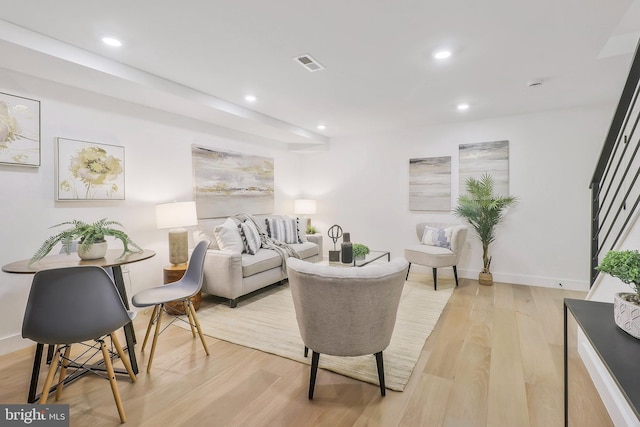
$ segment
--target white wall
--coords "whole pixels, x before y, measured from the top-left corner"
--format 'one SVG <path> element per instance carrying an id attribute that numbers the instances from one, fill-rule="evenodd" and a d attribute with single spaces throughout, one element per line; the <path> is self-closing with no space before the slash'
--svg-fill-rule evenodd
<path id="1" fill-rule="evenodd" d="M 293 198 L 299 191 L 295 177 L 298 171 L 297 156 L 269 141 L 263 146 L 254 144 L 257 138 L 142 107 L 137 106 L 0 69 L 0 92 L 41 100 L 41 137 L 42 165 L 38 168 L 0 165 L 0 248 L 0 265 L 29 258 L 46 238 L 56 231 L 48 228 L 63 221 L 78 219 L 92 222 L 104 217 L 121 222 L 132 239 L 145 248 L 155 250 L 158 254 L 149 260 L 128 265 L 129 296 L 139 289 L 162 283 L 162 267 L 168 264 L 167 230 L 156 230 L 154 204 L 176 200 L 192 200 L 191 144 L 268 156 L 275 158 L 276 212 L 292 212 Z M 54 154 L 56 137 L 62 137 L 125 146 L 126 201 L 55 202 Z M 3 308 L 0 312 L 0 354 L 29 345 L 20 335 L 21 325 L 32 276 L 0 272 L 0 298 Z"/>
<path id="2" fill-rule="evenodd" d="M 305 156 L 303 169 L 306 196 L 318 198 L 318 213 L 312 220 L 325 234 L 328 227 L 336 223 L 351 233 L 352 241 L 368 244 L 372 249 L 389 249 L 393 256 L 401 256 L 406 243 L 416 239 L 413 225 L 422 220 L 439 220 L 461 221 L 447 213 L 413 212 L 408 209 L 408 167 L 410 158 L 444 156 L 452 156 L 452 207 L 456 203 L 458 192 L 458 144 L 509 139 L 510 171 L 510 192 L 520 198 L 520 203 L 508 213 L 491 250 L 494 258 L 491 267 L 495 281 L 542 286 L 558 286 L 559 282 L 566 288 L 588 290 L 590 210 L 588 185 L 611 119 L 612 107 L 582 108 L 423 128 L 380 134 L 333 139 L 328 152 Z M 467 251 L 457 269 L 463 277 L 476 278 L 482 266 L 480 245 L 476 237 L 471 233 Z M 328 240 L 324 247 L 328 249 L 332 245 Z"/>

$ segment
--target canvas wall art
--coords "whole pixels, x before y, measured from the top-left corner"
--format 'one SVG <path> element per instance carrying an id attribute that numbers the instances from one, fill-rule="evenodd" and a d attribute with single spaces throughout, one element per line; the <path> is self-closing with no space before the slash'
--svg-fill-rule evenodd
<path id="1" fill-rule="evenodd" d="M 125 200 L 125 180 L 124 147 L 62 138 L 57 138 L 57 200 L 62 201 L 95 200 Z"/>
<path id="2" fill-rule="evenodd" d="M 40 101 L 8 94 L 0 93 L 0 164 L 27 166 L 40 166 Z"/>
<path id="3" fill-rule="evenodd" d="M 222 151 L 192 145 L 192 154 L 195 197 L 199 219 L 225 217 L 239 213 L 266 214 L 273 212 L 274 200 L 274 162 L 272 158 L 226 151 Z"/>
<path id="4" fill-rule="evenodd" d="M 459 186 L 461 195 L 466 193 L 466 180 L 470 177 L 478 179 L 483 175 L 487 173 L 493 177 L 495 183 L 494 190 L 496 195 L 509 196 L 509 145 L 507 140 L 499 141 L 459 145 Z"/>
<path id="5" fill-rule="evenodd" d="M 444 157 L 418 158 L 409 159 L 409 209 L 413 211 L 451 211 L 451 156 Z"/>

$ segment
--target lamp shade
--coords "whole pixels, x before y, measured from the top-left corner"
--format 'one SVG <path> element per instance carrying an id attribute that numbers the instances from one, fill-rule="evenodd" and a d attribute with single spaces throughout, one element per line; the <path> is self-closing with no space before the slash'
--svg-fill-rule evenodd
<path id="1" fill-rule="evenodd" d="M 294 213 L 297 214 L 304 214 L 302 215 L 315 214 L 316 212 L 316 200 L 308 199 L 296 199 L 294 202 Z"/>
<path id="2" fill-rule="evenodd" d="M 176 202 L 156 205 L 156 213 L 157 229 L 177 228 L 196 225 L 197 225 L 197 218 L 196 205 L 194 201 L 190 201 L 188 202 Z"/>

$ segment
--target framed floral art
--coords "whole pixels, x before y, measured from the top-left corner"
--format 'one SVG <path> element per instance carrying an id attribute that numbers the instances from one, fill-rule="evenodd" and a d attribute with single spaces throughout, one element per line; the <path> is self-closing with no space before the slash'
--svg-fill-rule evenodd
<path id="1" fill-rule="evenodd" d="M 40 101 L 3 93 L 0 93 L 0 164 L 40 167 Z"/>
<path id="2" fill-rule="evenodd" d="M 57 200 L 62 201 L 95 200 L 125 200 L 124 157 L 124 147 L 62 138 L 57 138 Z"/>

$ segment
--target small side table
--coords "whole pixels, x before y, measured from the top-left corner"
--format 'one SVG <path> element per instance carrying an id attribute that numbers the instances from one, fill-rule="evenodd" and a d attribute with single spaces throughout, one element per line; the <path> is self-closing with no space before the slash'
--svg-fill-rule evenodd
<path id="1" fill-rule="evenodd" d="M 163 267 L 163 283 L 166 284 L 175 282 L 181 279 L 186 271 L 188 265 L 186 264 L 174 265 L 170 265 Z M 173 301 L 171 302 L 165 303 L 165 309 L 167 313 L 174 315 L 184 315 L 185 313 L 183 303 L 180 301 Z M 202 299 L 201 292 L 198 292 L 197 294 L 190 298 L 190 300 L 195 310 L 198 310 Z"/>

